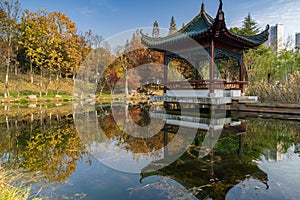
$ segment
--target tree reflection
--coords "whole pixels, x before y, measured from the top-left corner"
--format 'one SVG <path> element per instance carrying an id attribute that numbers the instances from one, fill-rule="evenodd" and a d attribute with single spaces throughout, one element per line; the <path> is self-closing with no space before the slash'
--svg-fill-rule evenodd
<path id="1" fill-rule="evenodd" d="M 266 150 L 273 152 L 277 152 L 281 154 L 285 154 L 292 145 L 296 145 L 300 143 L 300 126 L 295 123 L 296 122 L 290 121 L 276 121 L 276 125 L 274 122 L 252 120 L 245 123 L 245 127 L 247 134 L 245 135 L 244 142 L 245 143 L 244 147 L 246 159 L 249 161 L 257 159 L 262 155 L 266 155 Z"/>
<path id="2" fill-rule="evenodd" d="M 25 172 L 31 172 L 37 174 L 36 181 L 59 182 L 64 180 L 70 176 L 76 169 L 76 161 L 82 157 L 82 154 L 86 153 L 85 149 L 81 143 L 81 141 L 77 134 L 71 115 L 72 107 L 68 106 L 57 108 L 40 107 L 36 108 L 21 108 L 12 108 L 8 114 L 9 122 L 8 122 L 10 129 L 7 128 L 7 123 L 1 121 L 0 127 L 1 131 L 0 136 L 0 158 L 1 165 L 11 168 L 17 169 L 21 169 Z M 1 120 L 3 115 L 0 112 L 0 118 Z M 4 130 L 9 134 L 3 134 Z"/>
<path id="3" fill-rule="evenodd" d="M 147 153 L 155 152 L 150 156 L 153 158 L 161 156 L 158 152 L 163 148 L 164 144 L 164 133 L 162 130 L 158 130 L 157 133 L 152 136 L 143 138 L 139 137 L 132 136 L 135 134 L 127 134 L 128 132 L 132 133 L 135 131 L 132 126 L 126 127 L 126 133 L 120 129 L 119 125 L 114 119 L 120 116 L 124 116 L 126 115 L 124 107 L 114 107 L 115 113 L 118 116 L 113 116 L 112 108 L 107 106 L 108 107 L 103 107 L 99 109 L 100 117 L 98 118 L 101 128 L 104 132 L 108 140 L 118 141 L 118 145 L 123 148 L 124 148 L 128 151 L 132 152 L 133 156 L 136 160 L 139 160 L 138 154 L 144 153 L 143 156 L 151 155 Z M 149 111 L 149 107 L 144 105 L 129 105 L 128 112 L 130 116 L 136 124 L 143 127 L 149 124 L 151 120 L 148 113 Z M 172 136 L 168 139 L 172 141 Z"/>
<path id="4" fill-rule="evenodd" d="M 22 160 L 20 166 L 30 171 L 37 172 L 41 172 L 45 178 L 51 182 L 59 182 L 65 180 L 72 173 L 76 170 L 76 162 L 81 156 L 84 151 L 84 149 L 79 138 L 74 130 L 69 127 L 65 127 L 62 129 L 53 129 L 46 132 L 38 132 L 31 136 L 26 146 L 25 150 L 21 153 Z"/>

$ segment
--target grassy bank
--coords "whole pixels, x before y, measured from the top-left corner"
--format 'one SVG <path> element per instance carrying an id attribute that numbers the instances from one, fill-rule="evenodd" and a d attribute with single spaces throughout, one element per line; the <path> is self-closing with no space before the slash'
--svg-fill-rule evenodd
<path id="1" fill-rule="evenodd" d="M 22 175 L 12 171 L 8 171 L 3 168 L 0 165 L 0 200 L 25 200 L 29 199 L 30 195 L 30 189 L 20 182 L 20 180 L 22 177 Z M 32 200 L 41 200 L 36 198 Z"/>
<path id="2" fill-rule="evenodd" d="M 9 78 L 9 96 L 6 98 L 3 97 L 6 92 L 5 81 L 5 76 L 0 76 L 0 100 L 6 99 L 9 100 L 20 99 L 25 98 L 31 95 L 34 95 L 42 100 L 53 99 L 57 94 L 62 96 L 62 98 L 72 96 L 73 88 L 73 79 L 70 78 L 66 79 L 67 78 L 54 79 L 49 82 L 48 79 L 44 78 L 42 80 L 42 86 L 40 86 L 40 77 L 36 76 L 31 83 L 30 74 L 21 74 L 17 75 L 11 75 Z M 40 91 L 43 94 L 40 97 Z"/>
<path id="3" fill-rule="evenodd" d="M 5 97 L 6 90 L 5 83 L 5 76 L 0 76 L 0 103 L 19 103 L 23 104 L 32 103 L 60 102 L 65 101 L 72 101 L 73 97 L 74 87 L 74 80 L 71 78 L 60 78 L 59 80 L 53 79 L 49 82 L 49 79 L 45 78 L 42 79 L 42 88 L 40 85 L 40 76 L 35 75 L 32 83 L 30 74 L 20 74 L 16 75 L 12 74 L 9 77 L 9 96 Z M 85 97 L 83 98 L 91 99 L 102 102 L 105 101 L 110 101 L 139 100 L 147 100 L 151 97 L 142 93 L 136 93 L 136 94 L 126 98 L 123 94 L 117 94 L 111 95 L 107 88 L 104 94 L 100 95 L 99 93 L 97 94 Z M 162 95 L 162 89 L 159 90 L 155 87 L 149 87 L 148 90 L 153 92 L 153 94 Z M 80 90 L 74 93 L 80 94 Z M 84 85 L 85 89 L 89 85 Z M 2 74 L 6 74 L 3 71 Z"/>

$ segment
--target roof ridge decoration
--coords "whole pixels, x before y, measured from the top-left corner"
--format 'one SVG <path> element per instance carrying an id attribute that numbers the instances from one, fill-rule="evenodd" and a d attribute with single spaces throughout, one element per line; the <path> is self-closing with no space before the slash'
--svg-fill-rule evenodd
<path id="1" fill-rule="evenodd" d="M 201 9 L 200 13 L 201 13 L 205 12 L 205 8 L 204 3 L 202 0 Z"/>
<path id="2" fill-rule="evenodd" d="M 218 10 L 219 12 L 222 11 L 223 4 L 222 0 L 219 0 L 219 9 Z"/>

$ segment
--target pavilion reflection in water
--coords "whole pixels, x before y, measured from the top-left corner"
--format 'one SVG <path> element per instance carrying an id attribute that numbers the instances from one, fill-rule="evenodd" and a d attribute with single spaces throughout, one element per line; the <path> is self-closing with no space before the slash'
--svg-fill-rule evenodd
<path id="1" fill-rule="evenodd" d="M 178 115 L 162 113 L 157 112 L 150 112 L 150 116 L 154 118 L 159 118 L 165 120 L 164 133 L 164 141 L 168 141 L 169 135 L 176 134 L 179 127 L 185 127 L 181 129 L 187 132 L 197 128 L 197 134 L 193 142 L 187 149 L 182 156 L 174 162 L 158 170 L 153 171 L 157 165 L 163 165 L 169 161 L 162 159 L 151 163 L 146 167 L 142 169 L 141 176 L 141 181 L 150 176 L 154 175 L 158 175 L 170 178 L 181 184 L 189 191 L 196 195 L 197 198 L 202 199 L 209 197 L 213 197 L 213 199 L 224 199 L 226 194 L 229 189 L 235 186 L 238 182 L 251 177 L 265 183 L 267 180 L 267 175 L 262 171 L 253 163 L 246 163 L 242 161 L 243 153 L 243 139 L 245 132 L 241 122 L 237 121 L 232 121 L 230 117 L 218 118 L 202 118 L 185 115 Z M 239 147 L 238 152 L 232 152 L 226 155 L 214 150 L 216 143 L 229 135 L 239 136 Z M 167 143 L 164 143 L 164 157 L 168 159 L 168 154 L 171 153 L 168 148 Z M 223 132 L 226 136 L 222 138 L 221 135 Z"/>

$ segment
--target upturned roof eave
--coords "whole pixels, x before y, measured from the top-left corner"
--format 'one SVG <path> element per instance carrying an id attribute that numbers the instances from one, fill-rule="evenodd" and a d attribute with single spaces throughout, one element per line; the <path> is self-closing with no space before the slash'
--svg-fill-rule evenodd
<path id="1" fill-rule="evenodd" d="M 193 38 L 191 39 L 197 38 L 202 35 L 207 35 L 208 31 L 213 24 L 214 20 L 213 18 L 206 13 L 204 9 L 202 9 L 201 12 L 188 23 L 179 30 L 173 34 L 164 37 L 154 38 L 148 36 L 142 33 L 142 29 L 141 31 L 142 39 L 142 43 L 150 48 L 155 47 L 166 45 L 166 44 L 179 41 L 184 39 L 188 37 L 189 38 Z M 192 30 L 194 29 L 195 31 Z"/>

